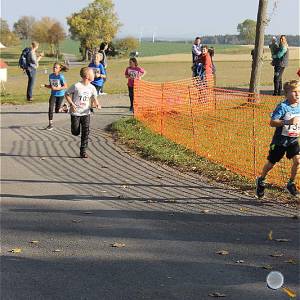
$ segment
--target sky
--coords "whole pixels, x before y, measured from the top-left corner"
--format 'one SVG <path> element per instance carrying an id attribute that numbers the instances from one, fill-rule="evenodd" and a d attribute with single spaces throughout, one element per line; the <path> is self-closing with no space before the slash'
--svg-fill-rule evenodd
<path id="1" fill-rule="evenodd" d="M 116 12 L 123 26 L 118 34 L 119 37 L 130 36 L 141 37 L 150 37 L 154 33 L 157 38 L 181 38 L 192 39 L 196 36 L 232 34 L 237 34 L 237 25 L 247 19 L 251 19 L 256 20 L 259 0 L 149 0 L 113 0 Z M 7 21 L 11 28 L 16 21 L 22 16 L 33 16 L 37 19 L 46 16 L 57 19 L 67 28 L 66 17 L 80 10 L 88 5 L 92 1 L 86 0 L 25 0 L 26 5 L 22 5 L 22 0 L 1 0 L 1 17 Z M 266 33 L 275 35 L 284 34 L 290 34 L 294 35 L 299 34 L 300 26 L 299 16 L 300 0 L 269 0 L 268 14 L 272 18 L 266 29 Z M 277 8 L 272 15 L 273 2 L 277 2 Z"/>

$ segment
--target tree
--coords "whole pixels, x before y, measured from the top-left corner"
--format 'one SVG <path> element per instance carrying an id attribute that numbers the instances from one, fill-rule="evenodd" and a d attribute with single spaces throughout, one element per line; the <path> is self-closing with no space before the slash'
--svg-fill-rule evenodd
<path id="1" fill-rule="evenodd" d="M 57 21 L 48 17 L 44 17 L 39 21 L 38 21 L 33 24 L 32 33 L 32 39 L 35 40 L 40 43 L 49 43 L 49 30 Z"/>
<path id="2" fill-rule="evenodd" d="M 1 18 L 0 19 L 0 30 L 1 42 L 6 46 L 13 46 L 18 44 L 19 42 L 19 40 L 17 36 L 12 32 L 11 32 L 9 27 L 7 21 Z"/>
<path id="3" fill-rule="evenodd" d="M 13 25 L 14 31 L 19 37 L 22 40 L 27 40 L 31 39 L 31 35 L 34 23 L 35 23 L 35 18 L 33 17 L 27 16 L 23 16 Z"/>
<path id="4" fill-rule="evenodd" d="M 245 20 L 245 21 L 239 24 L 238 23 L 237 30 L 239 33 L 239 35 L 240 39 L 244 40 L 247 44 L 253 44 L 255 40 L 256 30 L 256 21 L 248 19 Z"/>
<path id="5" fill-rule="evenodd" d="M 87 6 L 78 13 L 74 13 L 69 17 L 67 18 L 67 22 L 70 28 L 69 28 L 72 38 L 80 41 L 83 59 L 87 59 L 87 53 L 92 52 L 94 48 L 98 47 L 101 41 L 110 42 L 115 36 L 117 32 L 121 25 L 116 14 L 114 10 L 114 5 L 111 0 L 95 0 Z"/>
<path id="6" fill-rule="evenodd" d="M 258 94 L 259 93 L 259 89 L 261 72 L 263 61 L 264 34 L 266 24 L 268 23 L 267 14 L 267 12 L 268 0 L 259 0 L 259 5 L 257 17 L 256 35 L 255 42 L 255 47 L 254 51 L 251 75 L 249 90 L 249 92 Z"/>
<path id="7" fill-rule="evenodd" d="M 125 38 L 120 40 L 116 42 L 116 47 L 118 50 L 118 52 L 124 55 L 128 55 L 131 51 L 136 50 L 139 46 L 139 42 L 136 38 L 132 37 L 127 37 Z"/>
<path id="8" fill-rule="evenodd" d="M 58 57 L 60 56 L 60 52 L 59 45 L 60 41 L 64 40 L 66 36 L 65 32 L 62 26 L 59 22 L 55 22 L 48 31 L 48 35 L 49 39 L 48 40 L 50 44 L 52 52 L 52 54 L 55 50 L 56 53 L 57 58 Z M 54 50 L 53 49 L 54 46 Z"/>

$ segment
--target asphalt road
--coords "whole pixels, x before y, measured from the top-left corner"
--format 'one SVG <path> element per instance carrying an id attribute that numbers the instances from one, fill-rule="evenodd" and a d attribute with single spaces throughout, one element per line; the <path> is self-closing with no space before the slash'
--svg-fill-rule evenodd
<path id="1" fill-rule="evenodd" d="M 123 96 L 104 96 L 102 100 L 104 108 L 93 116 L 88 154 L 91 158 L 84 160 L 79 158 L 79 138 L 70 135 L 70 121 L 67 114 L 54 115 L 55 129 L 49 132 L 43 129 L 47 126 L 47 105 L 2 106 L 1 121 L 1 191 L 2 195 L 1 214 L 1 299 L 98 299 L 127 300 L 152 299 L 175 300 L 214 299 L 208 295 L 216 292 L 227 295 L 225 299 L 261 300 L 290 299 L 281 291 L 272 291 L 266 287 L 266 277 L 271 268 L 284 274 L 286 287 L 299 291 L 299 221 L 291 217 L 297 213 L 292 208 L 261 202 L 251 197 L 243 196 L 222 186 L 208 184 L 201 177 L 194 174 L 183 174 L 168 167 L 145 161 L 123 147 L 116 145 L 104 128 L 116 119 L 128 114 L 128 98 Z M 266 239 L 271 229 L 273 233 L 273 241 Z M 227 256 L 215 253 L 224 250 L 228 251 Z M 21 249 L 21 253 L 12 253 L 11 249 Z M 288 239 L 281 242 L 274 239 Z"/>

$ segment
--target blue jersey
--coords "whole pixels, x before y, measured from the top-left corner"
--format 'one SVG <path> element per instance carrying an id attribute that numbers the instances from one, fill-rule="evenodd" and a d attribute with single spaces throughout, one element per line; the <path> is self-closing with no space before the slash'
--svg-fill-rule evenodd
<path id="1" fill-rule="evenodd" d="M 96 77 L 98 75 L 96 74 L 106 75 L 106 72 L 104 67 L 101 63 L 98 65 L 95 64 L 95 63 L 91 63 L 87 66 L 93 69 L 95 74 L 95 78 L 91 83 L 94 85 L 102 87 L 104 83 L 104 79 L 100 77 Z"/>
<path id="2" fill-rule="evenodd" d="M 65 79 L 63 75 L 61 74 L 56 75 L 53 73 L 49 75 L 49 82 L 52 88 L 53 87 L 60 87 L 64 86 L 65 82 Z M 64 96 L 65 95 L 65 91 L 64 89 L 62 90 L 51 90 L 51 95 L 58 97 Z"/>
<path id="3" fill-rule="evenodd" d="M 295 125 L 285 125 L 281 127 L 276 127 L 276 129 L 273 137 L 272 144 L 280 145 L 286 147 L 298 141 L 300 130 L 300 123 Z M 271 119 L 274 120 L 283 120 L 287 121 L 295 117 L 300 117 L 300 103 L 295 106 L 291 106 L 291 105 L 287 99 L 278 105 L 272 114 Z"/>

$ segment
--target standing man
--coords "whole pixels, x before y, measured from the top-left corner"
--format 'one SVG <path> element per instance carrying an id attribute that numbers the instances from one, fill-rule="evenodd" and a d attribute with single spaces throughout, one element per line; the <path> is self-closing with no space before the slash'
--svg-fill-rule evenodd
<path id="1" fill-rule="evenodd" d="M 33 41 L 31 45 L 31 48 L 28 54 L 27 59 L 27 66 L 25 70 L 26 73 L 28 77 L 27 92 L 27 100 L 32 103 L 33 97 L 33 89 L 34 85 L 39 61 L 42 57 L 42 53 L 41 55 L 40 53 L 38 57 L 36 51 L 37 50 L 39 46 L 38 42 Z"/>
<path id="2" fill-rule="evenodd" d="M 201 48 L 202 47 L 201 43 L 201 39 L 200 37 L 196 37 L 192 48 L 192 57 L 193 67 L 192 65 L 193 77 L 194 77 L 198 76 L 197 67 L 198 62 L 201 54 L 202 53 Z"/>

